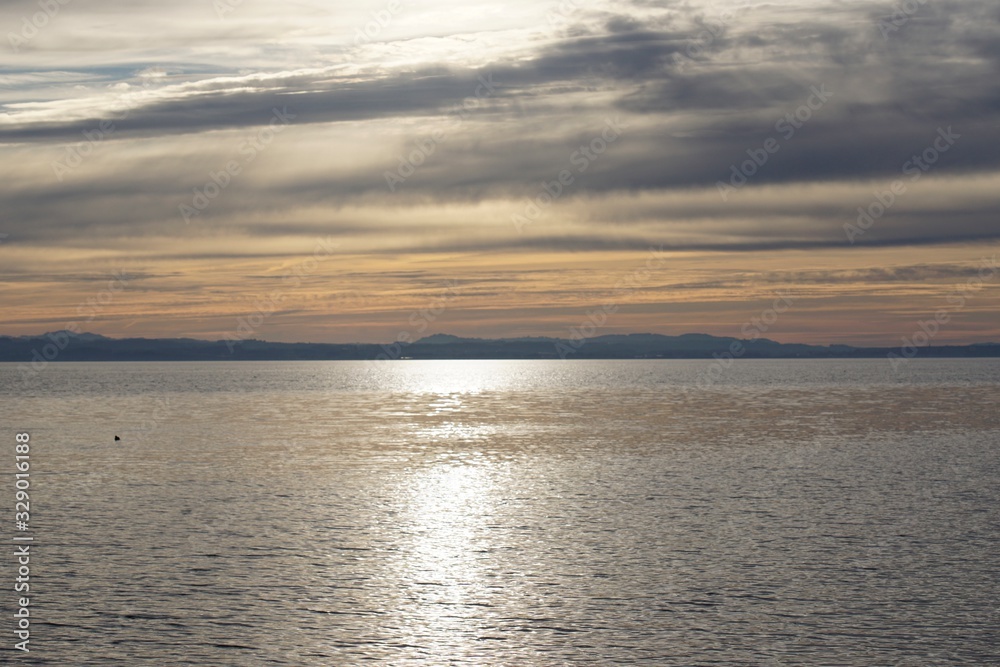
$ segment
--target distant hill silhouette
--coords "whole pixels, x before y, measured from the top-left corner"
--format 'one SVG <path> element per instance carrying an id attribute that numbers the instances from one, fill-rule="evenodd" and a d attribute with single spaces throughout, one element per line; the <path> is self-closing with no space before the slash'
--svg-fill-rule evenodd
<path id="1" fill-rule="evenodd" d="M 856 347 L 845 345 L 825 346 L 778 342 L 768 339 L 744 340 L 693 333 L 676 336 L 649 334 L 606 335 L 580 340 L 534 337 L 499 339 L 464 338 L 448 334 L 434 334 L 411 343 L 365 344 L 283 343 L 250 339 L 242 341 L 209 341 L 185 338 L 152 339 L 138 338 L 115 339 L 95 334 L 59 331 L 35 336 L 0 336 L 0 361 L 15 362 L 78 361 L 183 361 L 427 359 L 626 359 L 649 358 L 680 359 L 711 358 L 716 355 L 734 354 L 740 358 L 860 358 L 885 356 L 899 348 Z M 964 346 L 930 346 L 918 349 L 917 357 L 1000 357 L 1000 343 L 979 343 Z"/>

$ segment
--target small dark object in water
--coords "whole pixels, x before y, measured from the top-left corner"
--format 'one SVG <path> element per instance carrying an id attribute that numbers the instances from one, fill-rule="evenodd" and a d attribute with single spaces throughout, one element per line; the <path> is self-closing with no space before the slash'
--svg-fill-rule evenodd
<path id="1" fill-rule="evenodd" d="M 115 434 L 114 439 L 116 442 L 121 440 L 121 439 L 117 434 L 116 436 Z"/>

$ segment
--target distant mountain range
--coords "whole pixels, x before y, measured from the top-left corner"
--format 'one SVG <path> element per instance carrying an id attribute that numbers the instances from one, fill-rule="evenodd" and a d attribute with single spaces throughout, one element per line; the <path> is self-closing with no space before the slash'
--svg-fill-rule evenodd
<path id="1" fill-rule="evenodd" d="M 497 339 L 464 338 L 447 334 L 434 334 L 409 343 L 367 344 L 283 343 L 251 339 L 210 341 L 185 338 L 155 339 L 136 338 L 114 339 L 95 334 L 58 331 L 35 336 L 0 336 L 0 361 L 41 364 L 50 361 L 192 361 L 424 359 L 630 359 L 644 358 L 691 359 L 730 355 L 739 358 L 862 358 L 901 354 L 900 348 L 858 347 L 843 345 L 824 346 L 780 343 L 767 339 L 744 340 L 700 334 L 669 336 L 654 334 L 607 335 L 577 340 L 540 337 Z M 930 346 L 908 350 L 904 356 L 965 357 L 1000 357 L 1000 343 L 987 343 L 959 346 Z"/>

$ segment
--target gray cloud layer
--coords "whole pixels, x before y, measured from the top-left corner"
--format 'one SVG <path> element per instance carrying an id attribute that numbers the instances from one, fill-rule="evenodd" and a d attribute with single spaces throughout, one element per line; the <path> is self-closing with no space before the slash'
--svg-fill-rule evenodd
<path id="1" fill-rule="evenodd" d="M 373 51 L 340 44 L 327 64 L 241 73 L 238 54 L 214 69 L 187 61 L 151 78 L 149 53 L 122 51 L 119 62 L 99 68 L 6 67 L 5 76 L 26 93 L 4 93 L 0 132 L 11 187 L 0 198 L 8 231 L 22 240 L 86 245 L 87 239 L 169 235 L 178 231 L 177 206 L 238 152 L 244 138 L 269 121 L 274 107 L 292 111 L 295 121 L 262 159 L 268 167 L 254 166 L 203 213 L 216 234 L 227 231 L 260 236 L 326 231 L 363 236 L 373 223 L 382 233 L 405 231 L 406 223 L 352 219 L 344 206 L 463 205 L 509 199 L 514 213 L 569 164 L 574 151 L 599 137 L 605 118 L 618 117 L 627 128 L 618 142 L 581 172 L 552 211 L 580 216 L 571 204 L 581 196 L 606 197 L 621 208 L 567 233 L 539 228 L 523 238 L 509 233 L 390 244 L 379 251 L 470 251 L 490 248 L 579 250 L 663 245 L 684 249 L 749 250 L 838 246 L 847 243 L 842 227 L 872 202 L 874 188 L 838 204 L 802 202 L 791 223 L 779 193 L 749 214 L 741 209 L 748 191 L 771 184 L 790 197 L 796 184 L 877 181 L 878 189 L 902 175 L 907 161 L 931 147 L 941 127 L 961 136 L 926 173 L 927 177 L 991 174 L 1000 167 L 1000 10 L 991 1 L 926 2 L 897 27 L 885 2 L 741 6 L 722 19 L 710 10 L 615 13 L 606 9 L 575 12 L 556 30 L 489 53 L 489 63 L 466 64 L 453 57 L 411 63 L 351 61 Z M 966 199 L 927 209 L 909 205 L 907 197 L 858 242 L 876 245 L 945 243 L 1000 238 L 1000 201 L 989 183 Z M 709 197 L 680 214 L 670 203 L 639 213 L 629 205 L 633 194 L 715 189 L 771 138 L 781 145 L 728 202 Z M 447 141 L 392 195 L 384 175 L 436 128 L 447 127 Z M 61 181 L 53 177 L 53 162 L 104 119 L 114 120 L 114 131 L 103 136 L 84 166 Z M 816 100 L 815 86 L 832 92 L 799 126 L 782 119 Z M 336 158 L 339 142 L 367 131 L 372 141 Z M 713 234 L 678 231 L 696 219 L 720 223 Z M 331 211 L 324 221 L 300 213 L 312 206 Z M 84 92 L 69 94 L 80 81 L 90 82 Z M 495 82 L 496 89 L 483 94 L 482 80 Z M 465 103 L 471 108 L 466 117 L 454 113 Z"/>

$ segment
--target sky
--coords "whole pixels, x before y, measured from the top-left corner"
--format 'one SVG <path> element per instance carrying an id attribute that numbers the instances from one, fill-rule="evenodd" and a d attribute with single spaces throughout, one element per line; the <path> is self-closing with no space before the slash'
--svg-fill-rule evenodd
<path id="1" fill-rule="evenodd" d="M 544 2 L 179 0 L 175 1 L 0 0 L 0 335 L 27 335 L 71 327 L 111 336 L 223 338 L 235 335 L 276 341 L 379 342 L 440 332 L 482 337 L 650 332 L 740 336 L 750 321 L 766 337 L 780 341 L 894 346 L 931 325 L 934 344 L 1000 341 L 1000 6 L 993 0 L 692 2 Z M 779 298 L 788 307 L 758 323 Z"/>

